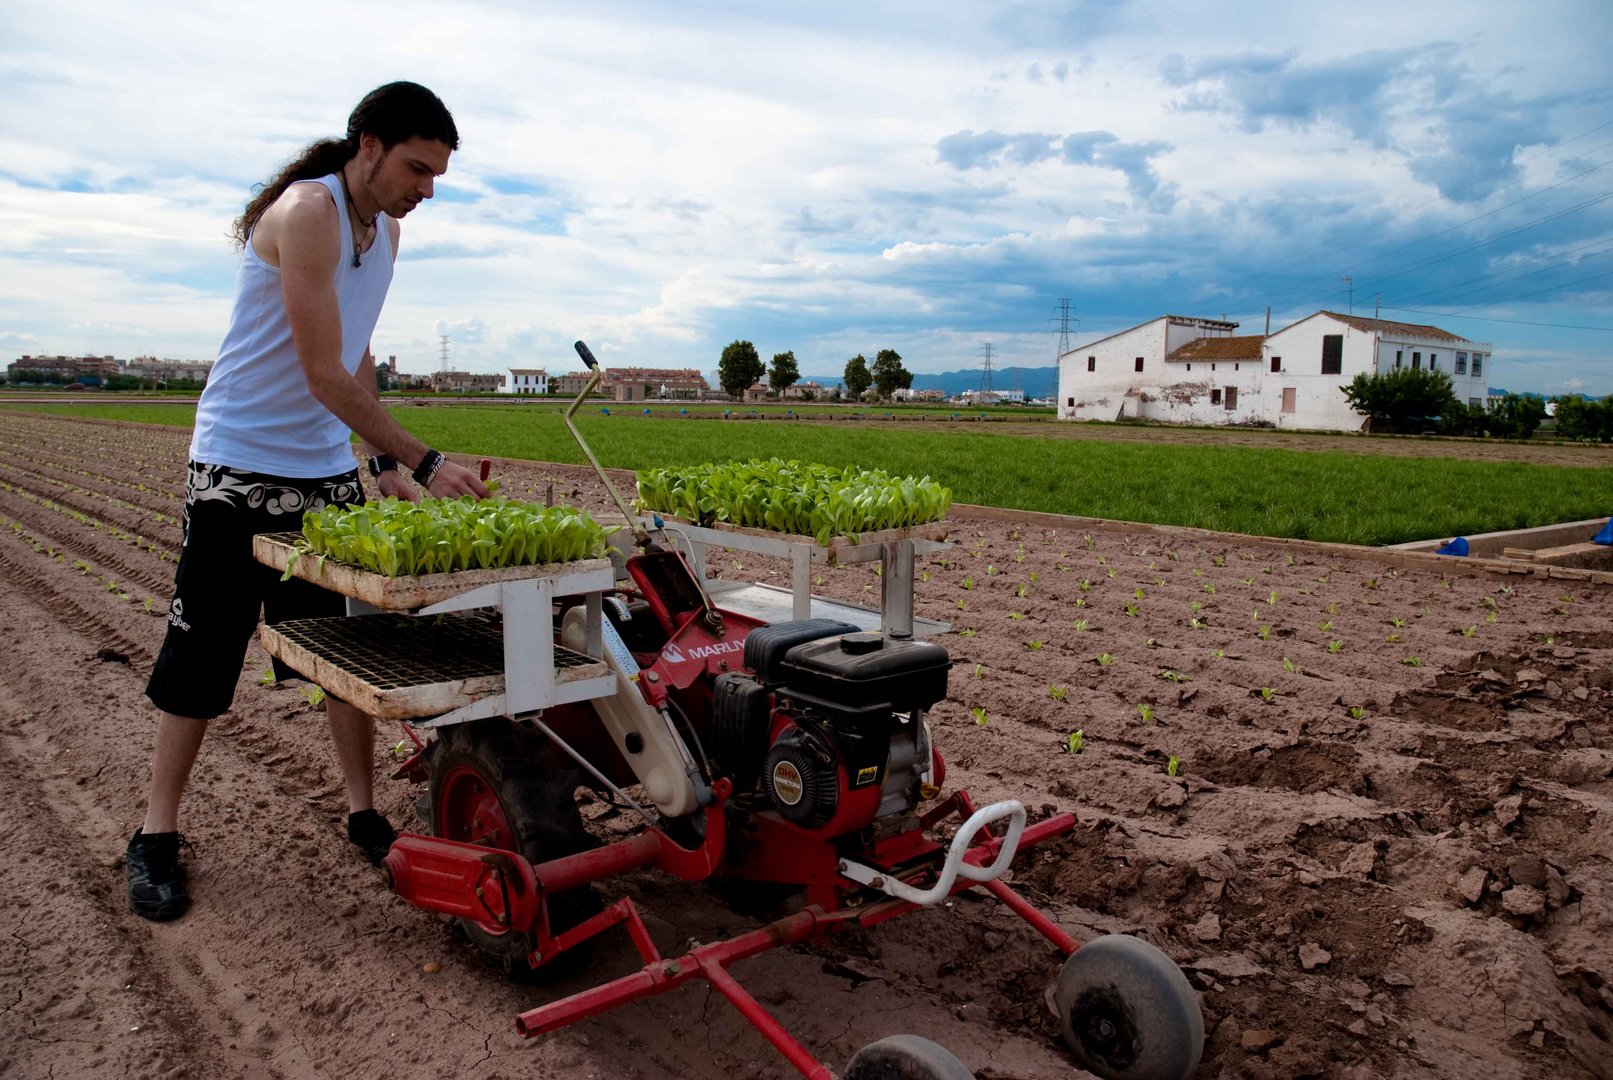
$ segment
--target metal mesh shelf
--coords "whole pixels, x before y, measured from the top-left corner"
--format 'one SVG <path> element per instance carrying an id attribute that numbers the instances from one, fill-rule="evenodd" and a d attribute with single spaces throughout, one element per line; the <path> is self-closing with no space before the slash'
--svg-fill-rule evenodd
<path id="1" fill-rule="evenodd" d="M 421 617 L 387 614 L 285 621 L 264 629 L 263 640 L 269 652 L 326 688 L 329 692 L 380 719 L 403 719 L 439 715 L 504 690 L 504 643 L 500 615 L 482 610 L 469 613 Z M 556 684 L 606 675 L 605 663 L 558 645 L 553 646 Z"/>

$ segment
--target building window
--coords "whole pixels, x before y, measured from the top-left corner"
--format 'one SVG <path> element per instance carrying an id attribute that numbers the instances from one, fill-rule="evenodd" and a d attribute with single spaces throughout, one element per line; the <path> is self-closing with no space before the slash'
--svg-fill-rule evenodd
<path id="1" fill-rule="evenodd" d="M 1089 356 L 1087 360 L 1087 372 L 1094 372 L 1096 360 L 1095 356 Z"/>
<path id="2" fill-rule="evenodd" d="M 1421 369 L 1421 353 L 1415 350 L 1412 354 L 1412 369 Z"/>
<path id="3" fill-rule="evenodd" d="M 1293 387 L 1286 387 L 1283 389 L 1281 410 L 1283 414 L 1291 414 L 1295 412 L 1296 406 L 1297 390 Z"/>
<path id="4" fill-rule="evenodd" d="M 1322 344 L 1321 375 L 1337 375 L 1342 373 L 1342 355 L 1343 335 L 1324 335 Z"/>
<path id="5" fill-rule="evenodd" d="M 1437 353 L 1430 353 L 1429 364 L 1429 368 L 1431 371 L 1437 369 Z"/>
<path id="6" fill-rule="evenodd" d="M 1186 365 L 1186 370 L 1191 373 L 1192 367 L 1191 363 L 1190 363 Z"/>
<path id="7" fill-rule="evenodd" d="M 1216 370 L 1216 364 L 1212 362 L 1211 368 L 1212 372 Z"/>
<path id="8" fill-rule="evenodd" d="M 1067 407 L 1072 408 L 1075 406 L 1075 402 L 1073 396 L 1067 398 Z"/>
<path id="9" fill-rule="evenodd" d="M 1135 358 L 1134 371 L 1137 372 L 1142 372 L 1144 369 L 1144 358 L 1139 356 Z"/>
<path id="10" fill-rule="evenodd" d="M 1482 375 L 1482 368 L 1483 354 L 1474 353 L 1472 356 L 1472 369 L 1471 373 L 1474 377 Z"/>
<path id="11" fill-rule="evenodd" d="M 1466 370 L 1467 354 L 1463 352 L 1457 352 L 1455 358 L 1454 372 L 1458 375 L 1462 375 L 1466 374 Z"/>
<path id="12" fill-rule="evenodd" d="M 1224 396 L 1225 408 L 1229 411 L 1235 410 L 1237 399 L 1237 387 L 1227 387 Z"/>
<path id="13" fill-rule="evenodd" d="M 1222 402 L 1222 391 L 1219 389 L 1211 389 L 1211 405 L 1220 405 Z"/>
<path id="14" fill-rule="evenodd" d="M 1402 367 L 1403 359 L 1403 350 L 1397 350 L 1395 356 L 1394 367 L 1398 369 Z"/>
<path id="15" fill-rule="evenodd" d="M 1281 356 L 1273 356 L 1271 360 L 1270 371 L 1273 373 L 1281 373 Z"/>
<path id="16" fill-rule="evenodd" d="M 1469 406 L 1474 409 L 1480 409 L 1483 405 L 1483 399 L 1478 397 L 1469 397 Z"/>

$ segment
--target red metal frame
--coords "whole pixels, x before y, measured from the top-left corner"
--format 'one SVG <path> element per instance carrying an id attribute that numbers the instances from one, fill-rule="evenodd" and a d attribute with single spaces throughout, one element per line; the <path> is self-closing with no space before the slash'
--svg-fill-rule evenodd
<path id="1" fill-rule="evenodd" d="M 851 927 L 867 928 L 918 909 L 909 902 L 888 897 L 859 907 L 842 906 L 861 887 L 844 878 L 809 887 L 809 907 L 767 926 L 728 940 L 703 945 L 676 959 L 662 958 L 632 900 L 624 899 L 570 930 L 550 936 L 545 897 L 638 868 L 652 866 L 694 881 L 716 871 L 727 845 L 724 803 L 731 791 L 721 783 L 716 801 L 706 810 L 706 840 L 699 849 L 683 849 L 659 829 L 649 828 L 621 842 L 532 866 L 516 854 L 473 844 L 407 834 L 400 836 L 383 863 L 394 890 L 416 906 L 528 933 L 535 944 L 531 962 L 542 963 L 615 926 L 624 924 L 644 963 L 640 971 L 518 1015 L 516 1031 L 527 1038 L 541 1035 L 639 999 L 664 993 L 698 977 L 710 982 L 804 1077 L 827 1080 L 834 1075 L 732 977 L 728 966 L 775 948 L 827 937 Z M 1066 955 L 1076 950 L 1076 942 L 1000 880 L 984 886 Z M 900 853 L 902 862 L 944 850 L 916 830 L 873 847 L 876 863 Z M 1018 847 L 1025 850 L 1074 828 L 1074 816 L 1062 813 L 1025 828 Z M 966 792 L 958 791 L 923 815 L 920 827 L 929 828 L 952 816 L 966 818 L 975 808 Z M 987 832 L 989 838 L 968 849 L 964 860 L 977 866 L 993 862 L 1004 840 Z M 919 884 L 932 867 L 933 860 L 901 875 Z M 960 877 L 950 892 L 954 895 L 978 884 Z"/>

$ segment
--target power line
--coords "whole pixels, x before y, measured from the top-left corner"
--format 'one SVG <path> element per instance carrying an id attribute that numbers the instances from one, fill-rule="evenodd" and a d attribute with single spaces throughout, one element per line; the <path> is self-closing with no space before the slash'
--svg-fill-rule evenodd
<path id="1" fill-rule="evenodd" d="M 1450 312 L 1408 308 L 1384 305 L 1384 310 L 1437 316 L 1447 318 L 1453 318 L 1515 325 L 1604 332 L 1613 333 L 1613 327 L 1570 324 L 1563 324 L 1470 315 Z"/>
<path id="2" fill-rule="evenodd" d="M 1531 262 L 1549 260 L 1545 266 L 1510 279 L 1506 284 L 1549 271 L 1570 257 L 1590 247 L 1607 243 L 1613 238 L 1602 237 L 1587 243 L 1550 256 L 1535 257 Z M 1519 267 L 1514 266 L 1466 280 L 1441 286 L 1408 296 L 1397 298 L 1403 303 L 1409 303 L 1443 292 L 1475 284 L 1512 273 Z M 1612 245 L 1583 257 L 1589 259 L 1613 249 Z M 1446 297 L 1432 302 L 1449 302 L 1469 293 L 1459 293 L 1454 296 Z M 1482 288 L 1468 292 L 1484 291 Z"/>

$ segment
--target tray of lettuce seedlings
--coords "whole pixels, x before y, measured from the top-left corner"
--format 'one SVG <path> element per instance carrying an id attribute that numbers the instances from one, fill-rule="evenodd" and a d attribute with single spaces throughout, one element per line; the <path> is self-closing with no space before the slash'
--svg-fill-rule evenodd
<path id="1" fill-rule="evenodd" d="M 679 522 L 718 530 L 780 535 L 789 540 L 824 546 L 845 543 L 857 545 L 908 539 L 945 540 L 948 530 L 943 521 L 951 507 L 951 490 L 928 477 L 893 476 L 881 470 L 774 459 L 718 462 L 638 471 L 636 480 L 640 507 Z"/>
<path id="2" fill-rule="evenodd" d="M 423 499 L 416 504 L 391 497 L 351 508 L 329 507 L 304 514 L 302 533 L 265 534 L 254 538 L 254 556 L 259 562 L 282 572 L 282 579 L 300 578 L 383 609 L 398 610 L 425 606 L 480 585 L 537 577 L 567 578 L 608 567 L 608 536 L 617 528 L 599 525 L 588 512 L 567 506 L 546 507 L 497 496 L 479 501 L 466 496 L 456 499 Z"/>

